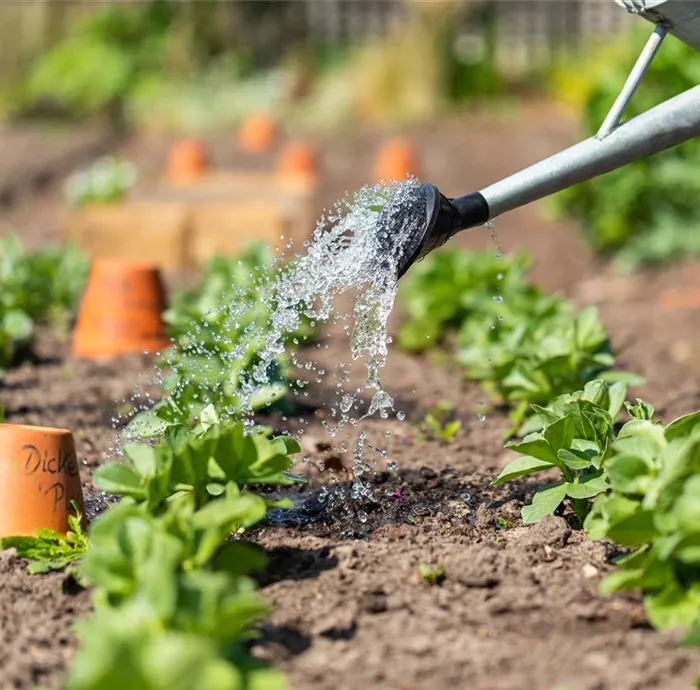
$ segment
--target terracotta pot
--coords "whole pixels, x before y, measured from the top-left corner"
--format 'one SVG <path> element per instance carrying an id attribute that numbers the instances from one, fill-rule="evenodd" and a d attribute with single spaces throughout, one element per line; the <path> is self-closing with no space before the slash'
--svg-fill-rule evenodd
<path id="1" fill-rule="evenodd" d="M 65 535 L 69 528 L 68 517 L 74 513 L 72 502 L 76 503 L 84 518 L 84 504 L 78 463 L 72 434 L 69 430 L 46 427 L 0 424 L 0 537 L 33 535 L 40 528 L 49 528 Z"/>
<path id="2" fill-rule="evenodd" d="M 278 157 L 276 167 L 278 173 L 285 178 L 293 178 L 311 181 L 315 181 L 318 174 L 318 158 L 315 150 L 309 143 L 302 141 L 294 141 L 289 143 L 283 148 Z"/>
<path id="3" fill-rule="evenodd" d="M 166 307 L 165 291 L 157 264 L 149 261 L 117 258 L 98 258 L 93 262 L 87 287 L 83 297 L 73 336 L 73 355 L 83 358 L 99 358 L 146 351 L 161 351 L 169 345 L 161 315 Z"/>
<path id="4" fill-rule="evenodd" d="M 383 180 L 389 182 L 394 180 L 399 181 L 405 180 L 408 175 L 419 177 L 420 171 L 415 149 L 409 140 L 402 138 L 396 138 L 383 143 L 378 150 L 375 158 L 374 175 L 374 181 L 379 182 Z"/>
<path id="5" fill-rule="evenodd" d="M 669 289 L 662 292 L 657 298 L 657 302 L 663 311 L 674 311 L 700 308 L 700 290 L 696 289 Z"/>
<path id="6" fill-rule="evenodd" d="M 173 180 L 188 180 L 201 177 L 209 167 L 208 155 L 204 146 L 200 141 L 192 139 L 181 141 L 173 145 L 170 150 L 167 163 L 167 176 Z"/>
<path id="7" fill-rule="evenodd" d="M 272 117 L 266 114 L 254 114 L 243 120 L 238 132 L 238 142 L 241 149 L 247 153 L 254 154 L 264 153 L 269 150 L 277 137 L 277 127 Z"/>

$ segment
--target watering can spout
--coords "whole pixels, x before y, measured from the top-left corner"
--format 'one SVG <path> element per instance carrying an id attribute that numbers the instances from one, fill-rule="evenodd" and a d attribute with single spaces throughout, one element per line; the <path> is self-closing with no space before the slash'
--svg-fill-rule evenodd
<path id="1" fill-rule="evenodd" d="M 428 214 L 426 228 L 417 250 L 403 262 L 399 275 L 404 274 L 413 263 L 443 244 L 460 231 L 480 226 L 502 214 L 543 198 L 647 156 L 669 148 L 700 135 L 700 85 L 625 123 L 603 138 L 596 135 L 491 185 L 479 191 L 455 198 L 447 198 L 432 184 L 423 185 Z"/>
<path id="2" fill-rule="evenodd" d="M 500 215 L 626 165 L 637 160 L 667 149 L 700 135 L 700 84 L 621 124 L 622 115 L 668 31 L 669 22 L 660 20 L 596 135 L 476 192 L 455 198 L 445 197 L 434 185 L 424 184 L 423 189 L 427 210 L 427 220 L 422 237 L 414 239 L 413 250 L 401 259 L 399 277 L 405 274 L 412 264 L 443 244 L 460 231 L 482 225 Z M 700 4 L 694 4 L 693 15 L 697 20 L 692 36 L 700 37 Z M 670 30 L 683 40 L 688 37 L 674 25 Z M 659 0 L 654 0 L 656 4 L 653 17 L 659 18 Z M 699 40 L 685 42 L 694 47 L 700 47 Z"/>

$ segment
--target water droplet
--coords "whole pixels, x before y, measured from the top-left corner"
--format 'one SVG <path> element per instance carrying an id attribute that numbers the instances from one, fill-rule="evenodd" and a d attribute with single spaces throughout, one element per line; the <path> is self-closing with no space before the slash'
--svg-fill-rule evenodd
<path id="1" fill-rule="evenodd" d="M 399 411 L 396 413 L 396 417 L 399 421 L 403 421 L 405 418 L 405 414 L 403 411 Z"/>
<path id="2" fill-rule="evenodd" d="M 494 301 L 498 303 L 502 303 L 503 301 L 503 297 L 500 295 L 494 295 L 493 298 Z"/>
<path id="3" fill-rule="evenodd" d="M 363 511 L 359 511 L 357 515 L 359 521 L 364 524 L 368 521 L 368 517 L 367 513 Z"/>

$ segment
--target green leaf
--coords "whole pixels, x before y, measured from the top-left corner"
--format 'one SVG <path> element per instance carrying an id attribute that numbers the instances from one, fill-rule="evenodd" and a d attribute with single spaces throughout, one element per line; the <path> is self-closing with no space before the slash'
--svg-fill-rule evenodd
<path id="1" fill-rule="evenodd" d="M 574 428 L 571 417 L 567 416 L 560 419 L 546 427 L 543 433 L 544 437 L 551 447 L 553 449 L 558 451 L 561 448 L 570 448 L 572 444 L 574 433 Z M 561 462 L 555 455 L 554 464 L 561 466 Z"/>
<path id="2" fill-rule="evenodd" d="M 609 386 L 608 392 L 609 394 L 609 402 L 607 411 L 613 420 L 617 419 L 625 401 L 625 397 L 627 393 L 627 385 L 622 381 L 618 381 Z"/>
<path id="3" fill-rule="evenodd" d="M 585 479 L 578 482 L 568 483 L 566 491 L 567 496 L 576 499 L 584 499 L 591 498 L 601 493 L 605 492 L 610 488 L 604 476 L 598 476 Z"/>
<path id="4" fill-rule="evenodd" d="M 284 436 L 275 437 L 272 442 L 278 454 L 292 455 L 301 452 L 301 448 L 298 442 L 292 438 Z"/>
<path id="5" fill-rule="evenodd" d="M 623 493 L 644 495 L 651 485 L 653 468 L 646 460 L 638 456 L 627 454 L 621 454 L 614 457 L 608 462 L 607 471 L 611 486 L 617 491 Z"/>
<path id="6" fill-rule="evenodd" d="M 600 379 L 609 383 L 619 383 L 624 384 L 626 388 L 632 388 L 641 386 L 647 381 L 644 377 L 631 372 L 619 371 L 612 371 L 603 371 L 597 375 Z"/>
<path id="7" fill-rule="evenodd" d="M 654 412 L 654 407 L 650 404 L 638 398 L 636 400 L 636 405 L 625 401 L 625 406 L 629 415 L 636 419 L 649 421 L 653 420 Z"/>
<path id="8" fill-rule="evenodd" d="M 514 479 L 540 471 L 553 468 L 551 464 L 530 456 L 522 456 L 511 461 L 491 483 L 493 485 L 501 484 Z"/>
<path id="9" fill-rule="evenodd" d="M 608 596 L 621 591 L 625 591 L 640 588 L 642 584 L 642 570 L 618 570 L 606 576 L 601 582 L 598 589 L 599 596 Z"/>
<path id="10" fill-rule="evenodd" d="M 232 542 L 224 545 L 219 549 L 212 563 L 212 567 L 216 570 L 222 570 L 235 577 L 246 575 L 255 572 L 261 571 L 268 565 L 268 558 L 262 548 L 254 544 L 243 542 Z"/>
<path id="11" fill-rule="evenodd" d="M 161 417 L 158 413 L 157 409 L 152 409 L 136 414 L 125 427 L 125 433 L 128 438 L 149 438 L 161 436 L 166 430 L 170 423 Z"/>
<path id="12" fill-rule="evenodd" d="M 155 451 L 153 447 L 143 444 L 130 443 L 123 446 L 123 453 L 133 465 L 140 475 L 144 477 L 152 477 L 156 472 L 156 468 Z"/>
<path id="13" fill-rule="evenodd" d="M 700 423 L 700 411 L 697 411 L 678 418 L 666 426 L 664 431 L 666 439 L 670 442 L 677 438 L 689 435 Z"/>
<path id="14" fill-rule="evenodd" d="M 574 449 L 560 449 L 557 454 L 558 458 L 569 468 L 576 471 L 585 469 L 591 467 L 592 463 L 591 455 L 588 454 L 583 451 L 578 451 Z"/>
<path id="15" fill-rule="evenodd" d="M 558 466 L 561 464 L 557 461 L 557 457 L 551 446 L 540 432 L 536 432 L 519 441 L 510 441 L 505 444 L 505 447 L 518 453 L 536 458 L 550 465 Z"/>
<path id="16" fill-rule="evenodd" d="M 623 517 L 610 526 L 607 534 L 610 539 L 622 545 L 629 546 L 636 546 L 650 542 L 655 537 L 659 534 L 654 522 L 654 515 L 652 511 L 647 511 L 641 510 L 636 513 L 627 517 Z"/>
<path id="17" fill-rule="evenodd" d="M 128 496 L 142 500 L 147 498 L 147 492 L 138 473 L 133 469 L 121 464 L 115 463 L 111 463 L 97 468 L 93 476 L 93 482 L 98 489 L 105 492 L 124 496 Z"/>
<path id="18" fill-rule="evenodd" d="M 250 526 L 263 519 L 266 513 L 266 508 L 264 500 L 258 496 L 250 494 L 228 499 L 219 499 L 208 504 L 194 514 L 191 524 L 197 529 L 221 528 L 232 526 Z"/>
<path id="19" fill-rule="evenodd" d="M 547 515 L 552 515 L 566 496 L 567 488 L 567 483 L 561 482 L 538 491 L 533 498 L 532 504 L 524 506 L 521 511 L 523 522 L 526 524 L 534 523 Z"/>
<path id="20" fill-rule="evenodd" d="M 608 537 L 608 531 L 612 525 L 635 514 L 641 508 L 639 503 L 618 494 L 612 493 L 610 494 L 597 496 L 590 512 L 584 521 L 584 527 L 588 539 L 595 540 L 600 540 Z"/>
<path id="21" fill-rule="evenodd" d="M 644 600 L 646 612 L 652 625 L 658 629 L 686 628 L 694 624 L 698 619 L 698 613 L 700 609 L 700 584 L 696 583 L 687 589 L 675 582 L 669 582 L 661 592 L 645 596 Z"/>

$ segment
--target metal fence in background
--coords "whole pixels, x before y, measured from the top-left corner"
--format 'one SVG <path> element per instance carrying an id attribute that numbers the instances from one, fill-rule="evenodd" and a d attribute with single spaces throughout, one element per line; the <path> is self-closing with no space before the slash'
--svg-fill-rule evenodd
<path id="1" fill-rule="evenodd" d="M 496 40 L 496 60 L 505 68 L 514 69 L 532 66 L 547 60 L 556 52 L 575 50 L 584 41 L 605 41 L 634 19 L 612 0 L 473 0 L 466 5 L 482 18 L 487 18 Z M 306 41 L 342 44 L 357 41 L 367 37 L 384 35 L 411 10 L 404 0 L 284 0 L 277 2 L 262 0 L 247 0 L 248 7 L 255 10 L 241 13 L 247 19 L 242 27 L 251 44 L 263 52 L 281 53 L 288 47 Z M 0 1 L 0 79 L 21 74 L 35 58 L 63 36 L 74 19 L 107 3 L 81 0 L 39 0 L 8 2 Z M 466 35 L 477 36 L 486 30 L 486 23 L 473 20 L 474 13 L 467 11 L 463 29 Z M 218 0 L 243 6 L 242 0 Z M 179 0 L 184 1 L 205 2 L 209 0 Z"/>
<path id="2" fill-rule="evenodd" d="M 466 3 L 467 9 L 461 28 L 467 36 L 478 37 L 484 33 L 488 24 L 495 37 L 497 62 L 505 68 L 523 68 L 536 65 L 548 60 L 556 53 L 577 51 L 584 44 L 608 41 L 632 22 L 640 22 L 611 0 L 475 0 Z M 347 42 L 373 35 L 381 35 L 407 16 L 406 3 L 394 0 L 301 0 L 306 17 L 308 36 L 310 40 Z"/>

